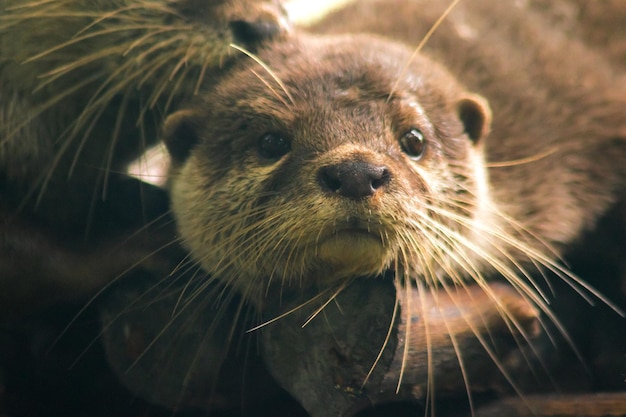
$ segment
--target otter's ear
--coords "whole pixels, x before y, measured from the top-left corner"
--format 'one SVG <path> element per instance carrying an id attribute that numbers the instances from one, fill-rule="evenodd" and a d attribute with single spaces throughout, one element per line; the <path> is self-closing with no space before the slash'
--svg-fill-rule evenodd
<path id="1" fill-rule="evenodd" d="M 459 100 L 457 109 L 459 117 L 463 123 L 467 134 L 474 144 L 478 144 L 481 140 L 487 136 L 490 130 L 492 115 L 490 107 L 487 100 L 480 95 L 471 94 Z"/>
<path id="2" fill-rule="evenodd" d="M 163 134 L 163 139 L 168 151 L 175 162 L 184 162 L 189 156 L 194 146 L 199 142 L 198 123 L 200 116 L 197 112 L 190 110 L 181 110 L 167 117 L 164 127 Z"/>

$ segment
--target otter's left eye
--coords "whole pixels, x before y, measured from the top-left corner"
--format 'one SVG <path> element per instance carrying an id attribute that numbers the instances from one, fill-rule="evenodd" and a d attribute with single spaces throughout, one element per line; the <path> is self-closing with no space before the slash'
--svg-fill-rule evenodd
<path id="1" fill-rule="evenodd" d="M 273 160 L 277 160 L 286 154 L 291 150 L 291 141 L 276 133 L 267 133 L 259 138 L 257 146 L 259 154 L 264 158 Z"/>
<path id="2" fill-rule="evenodd" d="M 426 147 L 426 143 L 425 138 L 423 134 L 420 130 L 416 128 L 412 128 L 401 137 L 400 143 L 403 150 L 409 157 L 415 160 L 420 159 L 424 152 Z"/>

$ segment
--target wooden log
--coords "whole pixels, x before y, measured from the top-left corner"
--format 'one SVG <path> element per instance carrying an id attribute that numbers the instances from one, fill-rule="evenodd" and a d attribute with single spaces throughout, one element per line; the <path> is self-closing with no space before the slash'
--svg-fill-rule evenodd
<path id="1" fill-rule="evenodd" d="M 294 396 L 313 417 L 348 417 L 375 404 L 406 400 L 425 400 L 431 389 L 444 394 L 465 393 L 467 384 L 474 390 L 487 390 L 502 382 L 497 365 L 506 354 L 519 347 L 520 340 L 531 337 L 537 330 L 538 312 L 530 303 L 506 285 L 494 283 L 484 288 L 474 285 L 433 290 L 401 286 L 396 282 L 379 279 L 364 279 L 356 281 L 343 291 L 311 320 L 310 316 L 317 307 L 301 308 L 261 329 L 263 354 L 268 368 L 280 385 Z M 276 307 L 276 315 L 288 310 L 295 304 Z"/>

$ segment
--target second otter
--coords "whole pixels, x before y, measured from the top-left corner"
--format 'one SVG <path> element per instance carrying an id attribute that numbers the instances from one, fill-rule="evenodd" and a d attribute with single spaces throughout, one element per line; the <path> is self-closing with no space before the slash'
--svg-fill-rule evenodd
<path id="1" fill-rule="evenodd" d="M 73 0 L 34 2 L 27 0 L 7 0 L 0 7 L 0 270 L 0 315 L 37 310 L 46 304 L 89 296 L 115 277 L 146 259 L 163 244 L 152 236 L 133 246 L 128 239 L 148 221 L 167 211 L 167 199 L 162 191 L 145 186 L 124 176 L 126 165 L 153 143 L 163 114 L 183 98 L 193 95 L 197 83 L 224 69 L 238 52 L 229 46 L 232 42 L 253 49 L 258 43 L 287 28 L 279 2 L 260 0 L 162 0 L 146 1 L 124 0 Z"/>

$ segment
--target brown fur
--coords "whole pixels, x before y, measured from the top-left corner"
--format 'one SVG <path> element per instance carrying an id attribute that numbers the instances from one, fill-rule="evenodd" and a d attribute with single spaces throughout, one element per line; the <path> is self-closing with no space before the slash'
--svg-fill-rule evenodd
<path id="1" fill-rule="evenodd" d="M 125 239 L 149 220 L 167 211 L 167 201 L 160 190 L 134 184 L 123 175 L 126 165 L 156 140 L 156 129 L 163 114 L 174 107 L 179 100 L 192 95 L 197 83 L 229 65 L 235 54 L 229 44 L 236 43 L 252 49 L 262 40 L 285 28 L 286 23 L 279 4 L 271 0 L 206 1 L 202 0 L 68 0 L 48 1 L 10 0 L 2 2 L 0 18 L 0 237 L 0 288 L 3 295 L 2 311 L 10 311 L 17 306 L 7 301 L 19 295 L 20 305 L 37 308 L 40 301 L 57 297 L 34 297 L 45 288 L 56 288 L 61 299 L 64 287 L 69 295 L 88 294 L 143 259 L 162 244 L 151 245 L 149 238 L 138 244 L 135 256 L 114 256 L 105 262 L 90 263 L 87 259 L 102 257 L 104 242 L 110 242 L 116 252 L 124 243 L 128 255 L 132 252 Z M 145 198 L 149 213 L 123 207 L 128 204 L 141 204 Z M 30 291 L 35 300 L 27 298 Z"/>
<path id="2" fill-rule="evenodd" d="M 626 70 L 626 27 L 624 23 L 626 19 L 626 2 L 619 0 L 590 1 L 584 0 L 529 0 L 528 4 L 536 10 L 546 16 L 550 23 L 563 30 L 569 36 L 580 38 L 595 51 L 607 57 L 611 63 L 622 71 Z"/>

